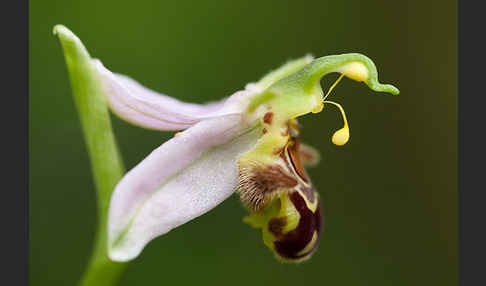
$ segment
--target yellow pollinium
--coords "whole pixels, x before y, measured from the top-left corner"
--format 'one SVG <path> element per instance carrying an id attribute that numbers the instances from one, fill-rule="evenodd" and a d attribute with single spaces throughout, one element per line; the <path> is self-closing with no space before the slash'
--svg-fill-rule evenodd
<path id="1" fill-rule="evenodd" d="M 350 135 L 348 126 L 347 125 L 337 131 L 333 134 L 332 139 L 333 144 L 340 146 L 344 145 L 348 142 Z"/>
<path id="2" fill-rule="evenodd" d="M 368 70 L 364 64 L 360 62 L 352 62 L 350 63 L 342 66 L 336 69 L 336 72 L 342 73 L 342 74 L 351 79 L 355 80 L 359 82 L 363 82 L 368 80 L 369 74 Z"/>

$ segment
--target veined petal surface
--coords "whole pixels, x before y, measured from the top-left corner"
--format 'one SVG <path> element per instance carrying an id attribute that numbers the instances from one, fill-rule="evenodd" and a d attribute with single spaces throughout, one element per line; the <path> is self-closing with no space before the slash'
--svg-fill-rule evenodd
<path id="1" fill-rule="evenodd" d="M 108 226 L 109 256 L 114 261 L 126 261 L 135 258 L 149 241 L 192 219 L 209 211 L 231 195 L 235 190 L 238 175 L 237 164 L 238 157 L 252 148 L 257 141 L 261 130 L 257 127 L 251 127 L 243 122 L 242 115 L 227 115 L 202 121 L 182 132 L 156 149 L 121 180 L 114 191 L 110 205 Z"/>
<path id="2" fill-rule="evenodd" d="M 133 79 L 124 75 L 113 73 L 103 66 L 102 62 L 94 58 L 94 64 L 101 79 L 102 86 L 105 94 L 108 100 L 108 104 L 111 110 L 122 119 L 140 127 L 156 130 L 182 130 L 190 127 L 202 120 L 227 114 L 241 113 L 244 107 L 248 97 L 256 91 L 252 90 L 244 90 L 236 93 L 230 97 L 217 102 L 202 104 L 187 103 L 149 89 L 145 87 Z M 237 97 L 238 104 L 235 105 L 235 97 Z"/>

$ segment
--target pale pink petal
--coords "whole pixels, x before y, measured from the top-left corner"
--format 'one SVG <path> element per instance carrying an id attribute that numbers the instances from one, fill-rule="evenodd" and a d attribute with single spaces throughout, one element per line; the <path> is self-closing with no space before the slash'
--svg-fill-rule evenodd
<path id="1" fill-rule="evenodd" d="M 250 128 L 243 123 L 241 115 L 227 115 L 202 121 L 179 134 L 156 149 L 124 177 L 115 188 L 110 205 L 108 227 L 109 255 L 112 260 L 125 261 L 135 258 L 149 241 L 194 218 L 203 214 L 216 206 L 232 194 L 237 183 L 237 157 L 252 148 L 258 139 L 258 128 Z"/>
<path id="2" fill-rule="evenodd" d="M 95 59 L 94 64 L 100 76 L 102 87 L 108 99 L 108 103 L 111 110 L 121 118 L 133 124 L 150 129 L 161 130 L 180 130 L 185 129 L 202 120 L 220 115 L 223 107 L 227 105 L 226 100 L 205 104 L 196 104 L 183 102 L 163 94 L 161 94 L 146 88 L 134 80 L 127 76 L 113 73 L 104 67 L 100 60 Z M 237 113 L 242 111 L 232 108 L 232 111 Z"/>

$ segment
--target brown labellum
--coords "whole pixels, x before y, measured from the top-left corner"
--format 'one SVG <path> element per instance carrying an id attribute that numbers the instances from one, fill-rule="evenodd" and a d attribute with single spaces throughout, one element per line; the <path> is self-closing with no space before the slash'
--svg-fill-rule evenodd
<path id="1" fill-rule="evenodd" d="M 279 190 L 292 188 L 298 184 L 297 179 L 288 172 L 280 165 L 276 164 L 272 165 L 257 165 L 245 168 L 240 171 L 239 177 L 238 192 L 242 201 L 246 207 L 252 211 L 257 212 L 263 209 L 276 195 Z"/>
<path id="2" fill-rule="evenodd" d="M 257 161 L 252 164 L 239 165 L 239 177 L 238 192 L 243 203 L 252 213 L 260 213 L 277 198 L 286 199 L 286 206 L 292 205 L 296 212 L 279 211 L 278 215 L 269 219 L 263 227 L 274 236 L 272 248 L 276 255 L 284 261 L 299 262 L 309 258 L 318 246 L 322 225 L 322 217 L 318 193 L 313 187 L 303 163 L 314 161 L 318 156 L 313 153 L 311 148 L 309 152 L 302 153 L 295 121 L 287 127 L 291 135 L 287 144 L 274 153 L 275 157 L 271 164 L 265 164 Z M 267 125 L 272 123 L 273 114 L 269 112 L 264 115 L 264 121 Z M 297 225 L 292 229 L 288 229 L 289 223 L 295 224 L 297 220 Z"/>
<path id="3" fill-rule="evenodd" d="M 310 203 L 314 203 L 315 199 L 315 191 L 312 187 L 310 180 L 305 170 L 301 161 L 300 148 L 300 141 L 297 137 L 290 139 L 286 146 L 274 155 L 278 155 L 273 163 L 269 164 L 265 164 L 258 162 L 243 165 L 239 165 L 238 185 L 237 190 L 244 205 L 250 210 L 254 212 L 262 211 L 279 193 L 287 193 L 296 190 L 300 190 Z M 266 114 L 271 118 L 271 112 Z"/>
<path id="4" fill-rule="evenodd" d="M 269 230 L 278 238 L 274 243 L 274 249 L 277 255 L 285 260 L 296 261 L 301 261 L 309 258 L 316 249 L 318 245 L 321 231 L 322 217 L 320 206 L 319 204 L 314 212 L 310 209 L 309 209 L 304 199 L 299 192 L 295 191 L 289 196 L 292 203 L 298 212 L 300 216 L 299 222 L 296 228 L 284 234 L 275 231 L 284 228 L 280 225 L 283 218 L 273 218 L 269 224 Z M 277 224 L 280 228 L 275 227 Z"/>

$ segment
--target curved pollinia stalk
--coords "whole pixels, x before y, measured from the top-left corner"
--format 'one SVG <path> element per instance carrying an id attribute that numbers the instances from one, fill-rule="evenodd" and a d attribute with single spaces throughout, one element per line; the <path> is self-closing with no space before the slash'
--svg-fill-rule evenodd
<path id="1" fill-rule="evenodd" d="M 123 177 L 118 183 L 111 198 L 108 217 L 108 239 L 107 244 L 109 257 L 115 261 L 128 261 L 137 257 L 151 240 L 207 212 L 236 192 L 250 213 L 244 220 L 252 226 L 262 229 L 263 241 L 281 261 L 296 262 L 306 260 L 315 252 L 323 226 L 319 194 L 307 174 L 304 167 L 318 163 L 319 155 L 316 150 L 301 143 L 299 137 L 300 130 L 297 118 L 308 113 L 319 113 L 325 104 L 335 105 L 342 113 L 344 126 L 334 134 L 332 141 L 337 145 L 343 145 L 350 139 L 348 124 L 342 107 L 337 103 L 327 100 L 331 90 L 344 76 L 366 84 L 374 91 L 398 94 L 398 89 L 378 82 L 376 67 L 370 59 L 360 54 L 344 54 L 317 58 L 307 56 L 289 62 L 254 83 L 247 84 L 245 88 L 218 102 L 203 104 L 187 103 L 147 89 L 129 77 L 111 72 L 98 60 L 91 60 L 110 109 L 127 122 L 146 128 L 160 130 L 183 130 L 156 149 Z M 319 83 L 321 78 L 330 73 L 340 73 L 340 77 L 325 96 Z"/>

